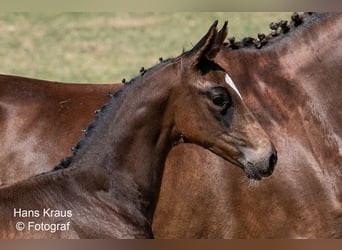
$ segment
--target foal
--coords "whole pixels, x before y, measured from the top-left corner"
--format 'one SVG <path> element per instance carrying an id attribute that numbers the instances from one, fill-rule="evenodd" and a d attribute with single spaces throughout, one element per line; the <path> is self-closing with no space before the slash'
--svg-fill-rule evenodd
<path id="1" fill-rule="evenodd" d="M 98 120 L 88 128 L 87 136 L 79 142 L 74 156 L 65 160 L 56 170 L 0 189 L 0 232 L 1 238 L 152 238 L 151 223 L 159 193 L 164 164 L 167 154 L 173 145 L 181 139 L 202 146 L 243 169 L 249 178 L 260 179 L 272 173 L 276 160 L 276 153 L 266 134 L 242 102 L 241 98 L 225 83 L 225 72 L 212 61 L 221 48 L 226 34 L 226 22 L 220 32 L 216 32 L 216 21 L 206 34 L 193 49 L 174 59 L 168 60 L 144 72 L 115 94 L 113 98 L 98 116 Z M 51 211 L 45 215 L 46 210 Z"/>

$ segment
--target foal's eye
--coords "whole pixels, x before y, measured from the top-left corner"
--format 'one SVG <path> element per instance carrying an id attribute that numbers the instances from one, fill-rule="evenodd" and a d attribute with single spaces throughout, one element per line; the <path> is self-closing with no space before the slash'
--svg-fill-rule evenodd
<path id="1" fill-rule="evenodd" d="M 225 105 L 226 103 L 226 101 L 224 97 L 220 96 L 215 96 L 212 100 L 214 104 L 221 107 Z"/>
<path id="2" fill-rule="evenodd" d="M 222 87 L 213 87 L 215 88 L 211 88 L 208 92 L 209 97 L 214 105 L 221 108 L 226 108 L 230 105 L 231 101 L 230 95 L 229 94 L 226 88 Z"/>

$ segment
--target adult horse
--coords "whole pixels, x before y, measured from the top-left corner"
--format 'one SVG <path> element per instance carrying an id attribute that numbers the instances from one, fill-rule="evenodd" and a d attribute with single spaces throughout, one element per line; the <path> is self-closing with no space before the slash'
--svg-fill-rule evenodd
<path id="1" fill-rule="evenodd" d="M 53 171 L 34 177 L 0 189 L 0 216 L 2 220 L 0 227 L 1 238 L 44 238 L 48 237 L 119 238 L 139 238 L 152 237 L 151 224 L 158 197 L 164 165 L 167 154 L 175 143 L 181 139 L 203 146 L 228 161 L 242 168 L 249 178 L 260 179 L 272 173 L 276 159 L 276 153 L 266 134 L 235 92 L 225 81 L 226 73 L 213 61 L 222 46 L 227 33 L 225 24 L 220 32 L 216 32 L 216 21 L 204 37 L 189 51 L 176 58 L 165 61 L 144 72 L 141 76 L 135 78 L 113 96 L 112 100 L 98 114 L 97 119 L 88 129 L 86 136 L 79 142 L 74 155 Z M 68 231 L 61 230 L 67 226 L 66 219 L 72 224 Z M 52 209 L 54 213 L 46 215 L 43 209 Z M 50 232 L 51 225 L 55 225 L 56 232 Z M 17 215 L 21 221 L 18 228 Z"/>
<path id="2" fill-rule="evenodd" d="M 81 128 L 85 128 L 93 118 L 95 110 L 103 106 L 108 100 L 107 92 L 115 91 L 123 85 L 119 84 L 69 84 L 32 79 L 22 77 L 5 75 L 0 75 L 0 159 L 1 163 L 0 172 L 0 186 L 11 184 L 29 177 L 38 174 L 52 170 L 52 166 L 56 165 L 64 156 L 70 153 L 70 149 L 73 145 L 82 135 Z"/>
<path id="3" fill-rule="evenodd" d="M 240 173 L 214 154 L 195 145 L 179 144 L 170 154 L 166 164 L 161 192 L 153 227 L 156 237 L 163 238 L 342 238 L 342 101 L 341 68 L 342 62 L 341 29 L 342 15 L 338 13 L 308 15 L 304 18 L 294 13 L 291 25 L 283 21 L 272 25 L 273 30 L 269 38 L 261 34 L 251 45 L 235 42 L 231 38 L 227 48 L 221 50 L 215 61 L 229 73 L 245 102 L 275 144 L 279 156 L 277 168 L 272 177 L 257 183 L 251 183 Z"/>

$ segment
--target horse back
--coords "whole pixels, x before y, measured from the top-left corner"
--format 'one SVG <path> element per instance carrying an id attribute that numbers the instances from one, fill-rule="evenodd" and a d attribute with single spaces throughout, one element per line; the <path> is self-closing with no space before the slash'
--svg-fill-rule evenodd
<path id="1" fill-rule="evenodd" d="M 75 83 L 71 84 L 40 80 L 8 75 L 0 75 L 0 136 L 2 139 L 0 143 L 0 159 L 3 165 L 0 170 L 0 185 L 9 184 L 39 173 L 51 170 L 51 167 L 57 164 L 61 159 L 70 154 L 70 149 L 73 145 L 82 135 L 81 129 L 85 127 L 93 118 L 94 114 L 94 110 L 101 108 L 103 104 L 108 101 L 107 93 L 116 91 L 122 84 L 79 84 Z M 16 175 L 16 167 L 20 170 L 20 176 Z M 22 165 L 27 166 L 23 169 L 19 169 Z"/>

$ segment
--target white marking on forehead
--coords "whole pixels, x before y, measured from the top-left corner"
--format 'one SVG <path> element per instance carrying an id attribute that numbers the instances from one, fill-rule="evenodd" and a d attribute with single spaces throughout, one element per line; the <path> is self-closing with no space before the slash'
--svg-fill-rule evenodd
<path id="1" fill-rule="evenodd" d="M 241 99 L 242 99 L 242 97 L 233 81 L 229 75 L 227 74 L 229 73 L 226 73 L 225 78 L 226 83 L 238 94 Z"/>

